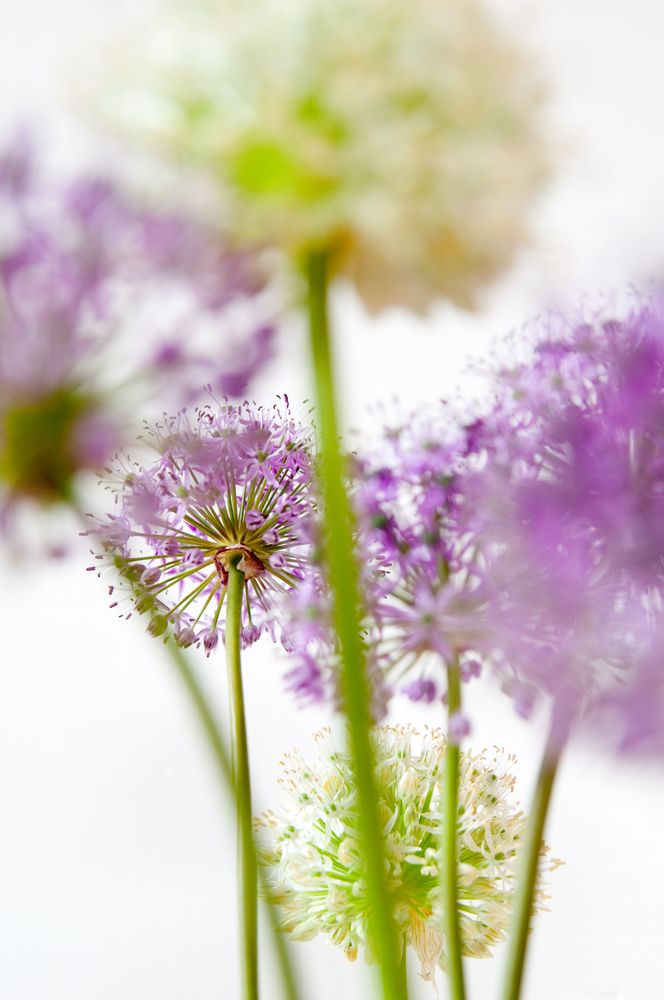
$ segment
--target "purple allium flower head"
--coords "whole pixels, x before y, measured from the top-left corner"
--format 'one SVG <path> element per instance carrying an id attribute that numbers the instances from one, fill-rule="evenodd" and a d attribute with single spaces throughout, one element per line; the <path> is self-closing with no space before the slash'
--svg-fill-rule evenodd
<path id="1" fill-rule="evenodd" d="M 664 671 L 652 671 L 656 657 L 653 635 L 664 606 L 664 300 L 653 297 L 634 300 L 623 314 L 605 308 L 578 317 L 546 316 L 531 332 L 529 358 L 496 371 L 496 404 L 484 423 L 485 466 L 467 484 L 467 504 L 473 512 L 475 537 L 486 561 L 487 621 L 497 662 L 522 714 L 528 714 L 538 692 L 545 691 L 554 697 L 560 716 L 570 721 L 580 713 L 592 714 L 601 703 L 622 717 L 618 730 L 635 746 L 642 727 L 648 728 L 647 701 L 661 705 Z"/>
<path id="2" fill-rule="evenodd" d="M 409 682 L 402 689 L 410 698 L 428 701 L 446 688 L 446 667 L 459 666 L 463 680 L 471 680 L 484 644 L 484 573 L 468 534 L 462 482 L 476 461 L 475 429 L 453 414 L 449 405 L 442 403 L 385 426 L 381 443 L 357 462 L 356 499 L 361 545 L 366 548 L 366 559 L 381 567 L 380 577 L 368 591 L 378 660 L 388 677 Z"/>
<path id="3" fill-rule="evenodd" d="M 392 689 L 424 702 L 445 696 L 445 667 L 457 663 L 463 681 L 478 676 L 484 664 L 493 666 L 521 716 L 529 717 L 542 693 L 554 699 L 556 736 L 566 740 L 571 725 L 582 715 L 585 729 L 603 727 L 623 753 L 659 753 L 663 747 L 664 673 L 658 663 L 664 628 L 664 298 L 635 298 L 623 313 L 604 308 L 570 318 L 555 313 L 544 318 L 510 348 L 526 355 L 492 370 L 495 395 L 482 414 L 469 420 L 452 415 L 446 406 L 386 426 L 380 444 L 355 456 L 351 475 L 365 606 L 364 628 L 370 668 L 378 694 L 377 719 Z M 320 566 L 312 559 L 304 585 L 287 601 L 286 644 L 302 668 L 292 675 L 292 687 L 312 698 L 335 689 L 337 651 L 331 627 L 329 592 Z"/>
<path id="4" fill-rule="evenodd" d="M 149 411 L 157 395 L 160 407 L 176 407 L 196 397 L 208 383 L 225 393 L 240 393 L 273 352 L 274 329 L 270 321 L 275 308 L 260 259 L 248 252 L 237 253 L 203 223 L 160 209 L 147 208 L 110 181 L 95 175 L 56 179 L 43 175 L 36 142 L 23 134 L 0 150 L 0 506 L 6 511 L 27 496 L 44 503 L 72 500 L 78 472 L 99 468 L 123 442 L 130 425 L 129 414 Z"/>
<path id="5" fill-rule="evenodd" d="M 172 624 L 176 641 L 185 646 L 201 642 L 209 655 L 223 637 L 223 612 L 230 560 L 236 561 L 245 578 L 242 644 L 249 645 L 279 624 L 278 604 L 302 575 L 309 558 L 309 521 L 312 515 L 310 442 L 308 435 L 292 417 L 287 404 L 266 408 L 247 403 L 236 405 L 226 402 L 218 406 L 206 406 L 191 416 L 184 410 L 149 429 L 148 436 L 158 455 L 147 467 L 119 458 L 108 471 L 110 488 L 115 492 L 116 512 L 96 524 L 93 531 L 101 537 L 105 554 L 130 585 L 137 611 L 149 614 L 151 634 L 162 635 Z"/>
<path id="6" fill-rule="evenodd" d="M 446 686 L 446 666 L 460 666 L 464 681 L 476 676 L 484 629 L 483 611 L 484 597 L 481 571 L 467 537 L 460 484 L 474 457 L 474 447 L 466 427 L 454 421 L 444 403 L 428 412 L 386 425 L 377 445 L 353 459 L 352 480 L 365 609 L 364 627 L 369 665 L 375 684 L 377 719 L 390 694 L 387 684 L 414 700 L 430 701 L 442 695 Z M 330 626 L 329 594 L 320 570 L 312 570 L 316 577 L 290 597 L 288 630 L 292 640 L 290 649 L 303 650 L 317 662 L 316 691 L 320 691 L 319 677 L 337 678 L 336 649 Z"/>

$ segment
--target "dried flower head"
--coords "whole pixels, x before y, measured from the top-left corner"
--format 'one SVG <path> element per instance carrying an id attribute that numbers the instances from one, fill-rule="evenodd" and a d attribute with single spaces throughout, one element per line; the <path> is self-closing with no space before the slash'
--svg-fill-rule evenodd
<path id="1" fill-rule="evenodd" d="M 180 405 L 211 382 L 228 392 L 243 392 L 247 381 L 269 356 L 273 335 L 261 290 L 266 285 L 262 267 L 249 253 L 235 253 L 204 225 L 167 211 L 147 208 L 107 179 L 92 174 L 56 180 L 39 171 L 37 140 L 21 134 L 0 151 L 0 506 L 5 511 L 28 497 L 43 503 L 74 500 L 79 472 L 98 469 L 122 443 L 131 424 L 128 416 L 140 405 L 149 413 L 158 392 L 160 405 Z"/>
<path id="2" fill-rule="evenodd" d="M 283 799 L 279 815 L 267 811 L 257 821 L 261 858 L 267 867 L 270 895 L 281 908 L 283 929 L 297 940 L 307 940 L 324 933 L 353 960 L 361 949 L 369 962 L 373 956 L 367 921 L 368 899 L 360 850 L 357 799 L 349 754 L 336 749 L 327 730 L 315 736 L 321 752 L 317 762 L 310 767 L 296 751 L 284 759 Z M 447 741 L 439 731 L 426 731 L 421 736 L 411 728 L 383 726 L 374 731 L 377 785 L 385 838 L 389 885 L 394 897 L 394 915 L 401 949 L 410 946 L 417 952 L 423 978 L 432 981 L 436 967 L 446 968 L 440 876 L 441 790 Z M 458 893 L 463 953 L 476 958 L 487 957 L 506 934 L 512 906 L 518 853 L 527 818 L 511 803 L 514 780 L 505 769 L 514 759 L 499 762 L 486 754 L 461 754 L 458 831 L 459 871 Z M 544 847 L 540 869 L 552 869 L 557 862 L 544 863 Z M 538 910 L 546 897 L 538 890 Z"/>
<path id="3" fill-rule="evenodd" d="M 332 250 L 337 269 L 350 277 L 371 309 L 401 304 L 422 311 L 441 295 L 464 306 L 473 305 L 480 289 L 509 263 L 525 237 L 525 214 L 546 173 L 546 144 L 536 118 L 542 90 L 533 66 L 479 0 L 412 0 L 355 0 L 278 2 L 265 0 L 243 9 L 221 0 L 185 4 L 150 28 L 148 57 L 142 45 L 139 66 L 125 70 L 134 86 L 115 85 L 113 117 L 133 124 L 216 178 L 243 237 L 270 242 L 297 256 L 315 247 Z"/>
<path id="4" fill-rule="evenodd" d="M 308 523 L 313 505 L 310 496 L 311 462 L 309 437 L 290 415 L 287 399 L 283 405 L 266 408 L 249 403 L 208 406 L 198 410 L 192 419 L 185 411 L 149 429 L 148 439 L 157 452 L 156 461 L 146 466 L 120 458 L 108 471 L 110 488 L 115 492 L 116 512 L 95 523 L 92 531 L 101 537 L 105 552 L 97 558 L 102 562 L 110 560 L 130 585 L 136 610 L 150 615 L 149 632 L 162 635 L 171 624 L 177 642 L 184 646 L 201 643 L 209 654 L 223 635 L 223 610 L 231 560 L 245 575 L 242 640 L 247 645 L 275 626 L 278 598 L 302 578 L 309 551 Z"/>

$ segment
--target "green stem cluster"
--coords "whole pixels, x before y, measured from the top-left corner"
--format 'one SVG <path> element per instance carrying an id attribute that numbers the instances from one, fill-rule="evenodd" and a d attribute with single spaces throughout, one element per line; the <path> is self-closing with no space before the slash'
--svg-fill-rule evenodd
<path id="1" fill-rule="evenodd" d="M 358 797 L 359 818 L 364 835 L 363 846 L 368 896 L 370 901 L 370 933 L 380 972 L 384 1000 L 405 1000 L 406 990 L 400 969 L 392 913 L 392 899 L 385 880 L 386 861 L 375 782 L 370 686 L 367 675 L 365 650 L 361 635 L 359 573 L 354 551 L 351 511 L 346 488 L 344 461 L 340 447 L 328 318 L 328 255 L 322 251 L 310 253 L 305 262 L 309 327 L 321 446 L 322 491 L 325 509 L 326 533 L 324 544 L 333 601 L 333 622 L 340 645 L 342 690 Z"/>

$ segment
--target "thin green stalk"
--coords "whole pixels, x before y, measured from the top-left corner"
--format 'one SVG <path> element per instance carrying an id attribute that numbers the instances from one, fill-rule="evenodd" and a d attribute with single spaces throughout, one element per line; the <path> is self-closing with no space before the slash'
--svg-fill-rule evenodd
<path id="1" fill-rule="evenodd" d="M 407 956 L 406 947 L 404 943 L 400 960 L 398 966 L 399 986 L 402 991 L 402 995 L 407 1000 L 408 994 Z"/>
<path id="2" fill-rule="evenodd" d="M 245 582 L 243 573 L 236 567 L 239 558 L 228 566 L 228 585 L 226 603 L 225 645 L 231 712 L 231 741 L 233 774 L 235 783 L 238 843 L 238 871 L 241 936 L 240 950 L 242 955 L 243 993 L 245 1000 L 258 1000 L 258 931 L 257 908 L 257 875 L 256 862 L 252 846 L 252 811 L 249 761 L 241 668 L 241 652 L 242 606 Z"/>
<path id="3" fill-rule="evenodd" d="M 465 988 L 462 957 L 462 947 L 457 893 L 458 887 L 458 814 L 460 749 L 458 743 L 452 738 L 451 721 L 454 715 L 460 711 L 461 703 L 460 679 L 458 664 L 454 663 L 447 668 L 448 694 L 448 738 L 443 779 L 441 858 L 443 907 L 448 985 L 450 1000 L 465 1000 Z"/>
<path id="4" fill-rule="evenodd" d="M 225 792 L 234 796 L 234 784 L 231 764 L 218 723 L 210 707 L 208 700 L 185 655 L 173 642 L 169 641 L 166 648 L 195 710 L 216 764 L 216 770 Z M 268 904 L 267 909 L 281 976 L 285 1000 L 299 1000 L 300 996 L 285 937 L 279 926 L 278 916 L 274 906 Z M 252 839 L 249 846 L 256 865 L 255 848 Z"/>
<path id="5" fill-rule="evenodd" d="M 371 736 L 371 694 L 366 669 L 365 650 L 361 635 L 358 567 L 354 555 L 351 512 L 346 488 L 344 462 L 340 449 L 327 304 L 328 282 L 328 258 L 326 252 L 313 252 L 306 258 L 307 300 L 311 347 L 322 454 L 322 490 L 326 515 L 325 549 L 333 598 L 333 621 L 341 646 L 342 685 L 355 778 L 357 785 L 359 817 L 363 834 L 363 845 L 367 887 L 370 903 L 369 917 L 372 940 L 379 967 L 384 1000 L 405 1000 L 405 992 L 399 974 L 398 951 L 392 917 L 392 899 L 385 880 L 385 853 L 375 783 L 374 758 Z"/>
<path id="6" fill-rule="evenodd" d="M 553 718 L 542 759 L 523 844 L 519 877 L 516 890 L 514 912 L 509 944 L 502 996 L 503 1000 L 519 1000 L 523 981 L 531 918 L 536 887 L 540 852 L 548 810 L 563 744 L 559 727 Z"/>

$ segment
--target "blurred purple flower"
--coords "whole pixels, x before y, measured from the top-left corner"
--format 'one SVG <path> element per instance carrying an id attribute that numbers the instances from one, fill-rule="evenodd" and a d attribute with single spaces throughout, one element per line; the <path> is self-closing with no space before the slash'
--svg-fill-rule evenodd
<path id="1" fill-rule="evenodd" d="M 206 384 L 225 394 L 240 395 L 273 353 L 275 332 L 271 321 L 274 307 L 261 262 L 254 254 L 236 252 L 205 224 L 169 211 L 147 208 L 110 181 L 93 175 L 58 181 L 44 175 L 36 142 L 23 132 L 0 149 L 0 504 L 4 517 L 27 496 L 44 503 L 74 500 L 78 472 L 99 468 L 125 439 L 136 414 L 176 407 L 199 396 Z"/>
<path id="2" fill-rule="evenodd" d="M 553 315 L 544 318 L 530 333 L 531 357 L 524 362 L 504 367 L 495 374 L 497 394 L 493 411 L 485 420 L 483 433 L 486 461 L 482 470 L 468 480 L 467 502 L 475 535 L 486 562 L 487 603 L 486 617 L 495 659 L 522 715 L 530 712 L 538 692 L 546 691 L 556 701 L 558 717 L 571 722 L 581 714 L 592 715 L 600 705 L 610 706 L 627 749 L 649 725 L 649 703 L 662 705 L 664 671 L 653 668 L 657 660 L 654 628 L 661 616 L 664 594 L 664 300 L 654 297 L 634 300 L 622 319 L 605 310 L 579 319 Z"/>
<path id="3" fill-rule="evenodd" d="M 449 721 L 449 742 L 458 744 L 470 734 L 471 730 L 471 726 L 467 717 L 459 712 L 453 713 Z"/>
<path id="4" fill-rule="evenodd" d="M 425 703 L 445 697 L 445 667 L 457 663 L 464 682 L 479 675 L 484 664 L 492 665 L 520 715 L 529 717 L 542 694 L 554 699 L 556 735 L 562 741 L 581 717 L 585 732 L 600 727 L 624 753 L 660 753 L 664 748 L 664 671 L 658 654 L 664 630 L 664 298 L 635 298 L 621 315 L 607 309 L 572 319 L 551 313 L 509 348 L 527 357 L 492 369 L 494 394 L 484 413 L 470 420 L 453 416 L 445 405 L 398 422 L 387 421 L 379 444 L 354 457 L 351 476 L 364 600 L 363 630 L 376 694 L 375 718 L 394 690 Z M 308 697 L 339 696 L 337 660 L 326 580 L 313 560 L 304 585 L 288 598 L 285 643 L 302 667 L 293 686 Z"/>
<path id="5" fill-rule="evenodd" d="M 623 755 L 636 758 L 651 758 L 664 759 L 664 689 L 662 651 L 664 647 L 664 629 L 660 623 L 656 633 L 649 636 L 636 651 L 629 672 L 622 683 L 606 691 L 596 699 L 589 714 L 588 727 L 594 737 L 599 737 L 602 742 Z"/>

